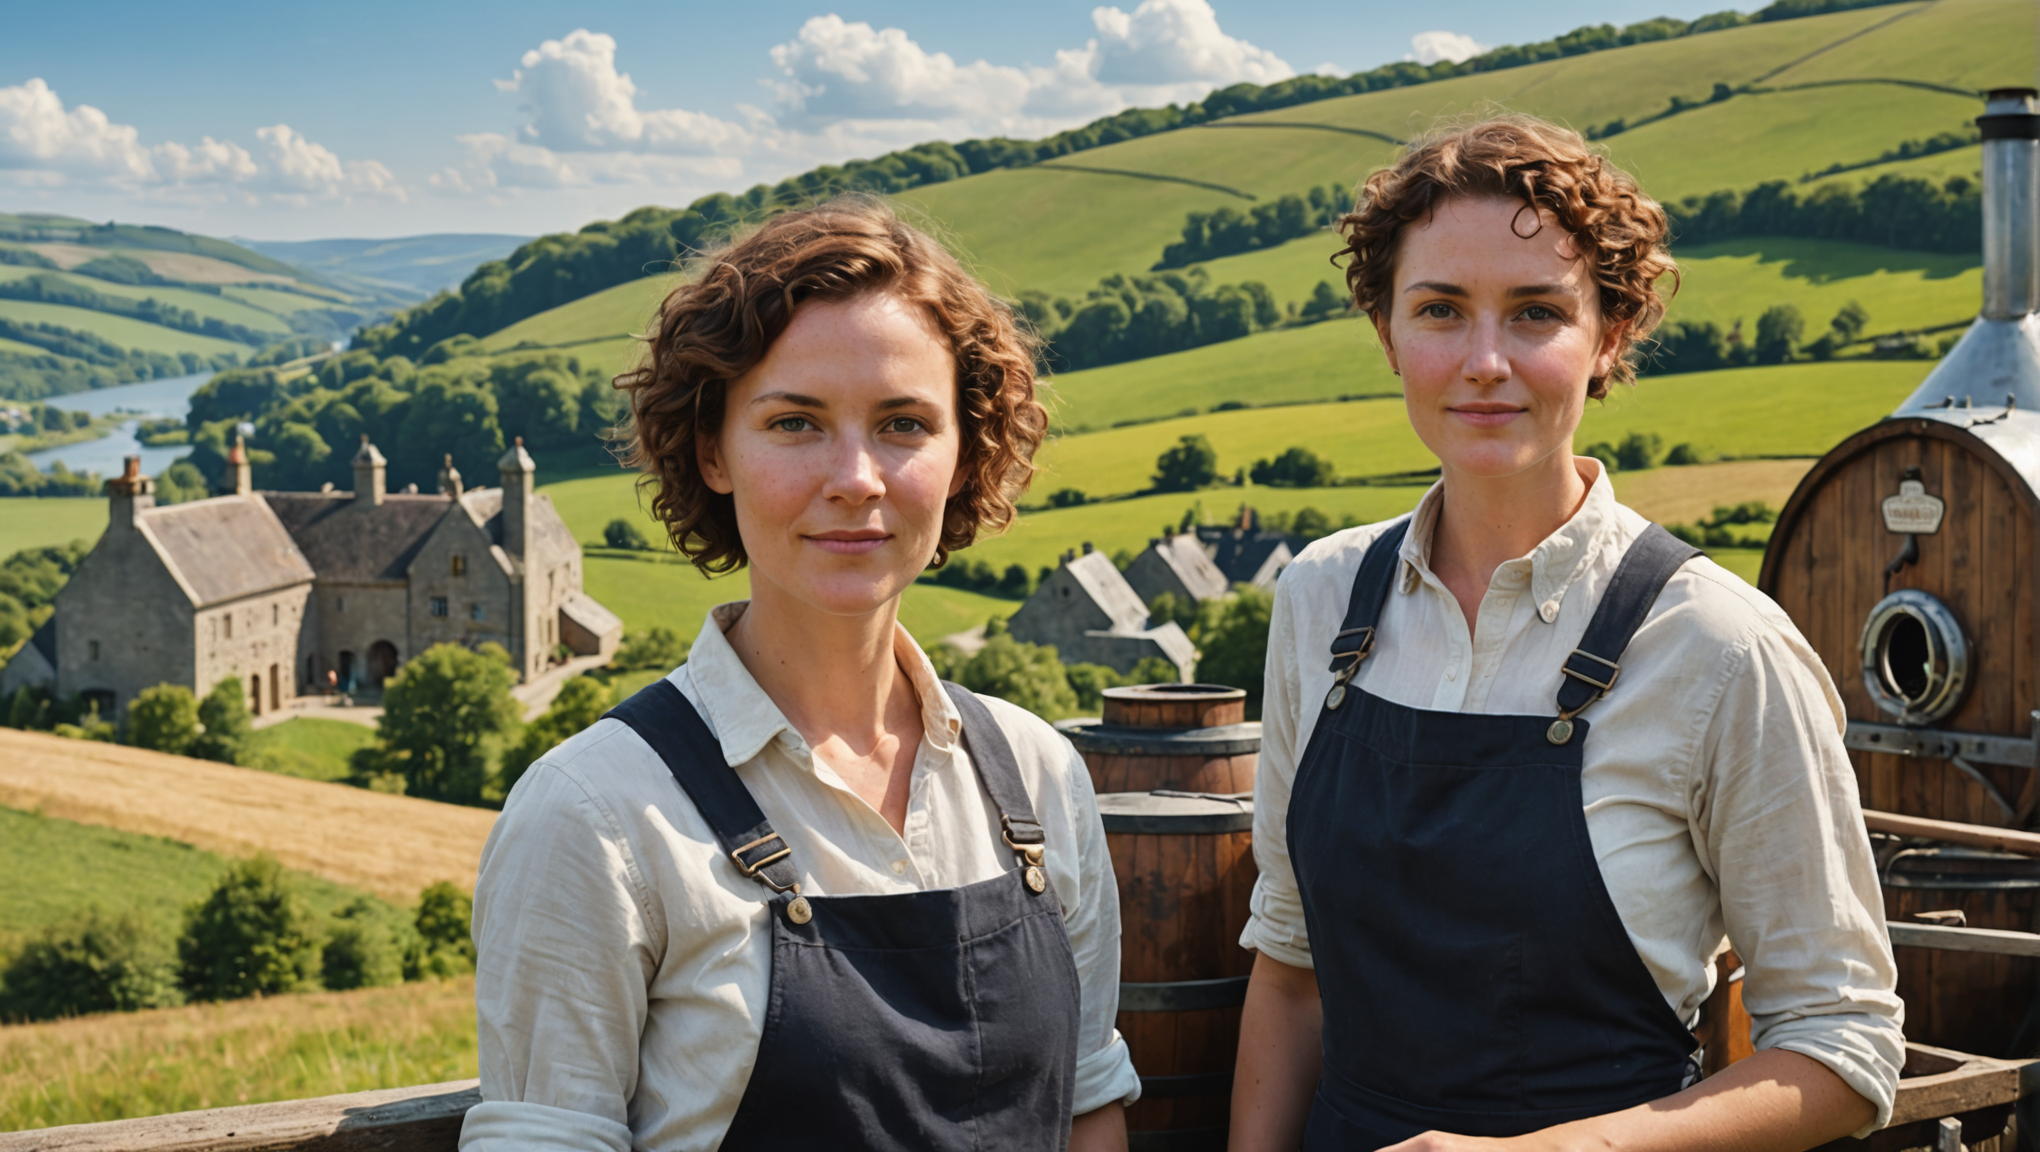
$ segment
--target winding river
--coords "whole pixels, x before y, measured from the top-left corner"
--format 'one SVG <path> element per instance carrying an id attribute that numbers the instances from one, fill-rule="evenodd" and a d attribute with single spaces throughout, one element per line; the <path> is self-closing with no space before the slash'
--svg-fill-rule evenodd
<path id="1" fill-rule="evenodd" d="M 191 394 L 213 375 L 206 372 L 46 398 L 44 403 L 60 410 L 86 412 L 96 417 L 113 414 L 133 414 L 137 419 L 125 421 L 105 437 L 27 453 L 27 459 L 40 470 L 49 471 L 59 460 L 72 472 L 95 472 L 104 477 L 120 473 L 125 456 L 141 455 L 143 473 L 156 476 L 190 450 L 184 445 L 156 448 L 142 446 L 135 437 L 140 418 L 185 418 Z"/>

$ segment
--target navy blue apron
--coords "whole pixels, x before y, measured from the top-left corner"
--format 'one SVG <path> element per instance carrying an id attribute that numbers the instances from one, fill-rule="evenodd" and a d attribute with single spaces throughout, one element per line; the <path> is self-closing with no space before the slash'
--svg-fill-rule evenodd
<path id="1" fill-rule="evenodd" d="M 736 1150 L 1002 1150 L 1040 1152 L 1068 1147 L 1081 991 L 1059 904 L 1042 862 L 1045 842 L 1010 747 L 985 706 L 964 688 L 944 684 L 962 715 L 964 740 L 1017 858 L 1015 870 L 962 888 L 883 895 L 803 896 L 789 846 L 774 831 L 691 703 L 668 681 L 661 679 L 612 710 L 660 755 L 740 873 L 759 883 L 760 898 L 772 906 L 771 986 L 757 1061 L 722 1148 Z"/>
<path id="2" fill-rule="evenodd" d="M 1629 1107 L 1676 1093 L 1696 1075 L 1694 1037 L 1672 1011 L 1618 919 L 1593 853 L 1583 813 L 1582 750 L 1591 728 L 1578 714 L 1614 686 L 1623 652 L 1673 572 L 1696 553 L 1654 525 L 1626 553 L 1576 649 L 1563 664 L 1556 717 L 1428 711 L 1389 702 L 1348 684 L 1374 645 L 1379 615 L 1398 573 L 1407 519 L 1380 536 L 1362 561 L 1344 626 L 1332 643 L 1334 682 L 1297 771 L 1287 818 L 1289 851 L 1300 890 L 1323 1008 L 1324 1065 L 1303 1141 L 1307 1150 L 1374 1150 L 1429 1130 L 1502 1138 Z"/>

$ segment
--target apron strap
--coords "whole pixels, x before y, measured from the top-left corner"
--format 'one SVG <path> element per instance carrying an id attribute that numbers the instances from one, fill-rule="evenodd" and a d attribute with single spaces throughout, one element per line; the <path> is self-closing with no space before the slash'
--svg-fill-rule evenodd
<path id="1" fill-rule="evenodd" d="M 719 742 L 694 707 L 671 681 L 662 677 L 605 714 L 625 723 L 656 752 L 711 828 L 719 844 L 742 873 L 778 893 L 799 892 L 799 872 L 791 862 L 791 849 L 773 828 L 725 756 Z"/>
<path id="2" fill-rule="evenodd" d="M 1353 584 L 1348 609 L 1340 630 L 1331 643 L 1332 657 L 1329 670 L 1336 674 L 1334 695 L 1343 699 L 1344 686 L 1371 652 L 1381 609 L 1394 585 L 1400 561 L 1400 549 L 1410 527 L 1411 517 L 1404 517 L 1389 527 L 1369 545 Z"/>
<path id="3" fill-rule="evenodd" d="M 1045 852 L 1045 834 L 1035 815 L 1010 744 L 987 707 L 971 690 L 946 680 L 942 684 L 961 716 L 963 739 L 979 777 L 1001 814 L 1002 837 L 1028 867 L 1041 867 Z"/>
<path id="4" fill-rule="evenodd" d="M 1557 696 L 1559 723 L 1569 725 L 1572 718 L 1610 691 L 1619 675 L 1619 658 L 1649 613 L 1666 583 L 1681 566 L 1701 551 L 1680 541 L 1660 525 L 1650 524 L 1629 547 L 1593 615 L 1579 645 L 1562 664 L 1563 677 Z"/>

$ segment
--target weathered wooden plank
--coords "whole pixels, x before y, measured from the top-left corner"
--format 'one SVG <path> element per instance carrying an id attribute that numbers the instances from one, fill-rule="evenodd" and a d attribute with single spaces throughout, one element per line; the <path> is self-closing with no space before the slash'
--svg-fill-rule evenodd
<path id="1" fill-rule="evenodd" d="M 2032 856 L 2040 856 L 2040 833 L 1919 817 L 1865 809 L 1863 813 L 1866 826 L 1870 831 L 1902 836 L 1913 836 L 1973 847 L 1978 847 Z"/>
<path id="2" fill-rule="evenodd" d="M 0 1152 L 326 1152 L 453 1152 L 466 1111 L 480 1102 L 478 1080 L 466 1080 L 422 1086 L 0 1134 Z"/>
<path id="3" fill-rule="evenodd" d="M 1891 923 L 1888 928 L 1894 946 L 2040 958 L 2040 935 L 2030 933 L 1997 929 L 1957 927 L 1923 924 Z"/>

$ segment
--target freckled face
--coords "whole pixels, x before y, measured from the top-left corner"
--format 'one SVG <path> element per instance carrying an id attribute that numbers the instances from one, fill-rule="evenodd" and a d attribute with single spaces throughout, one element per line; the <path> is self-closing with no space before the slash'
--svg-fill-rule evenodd
<path id="1" fill-rule="evenodd" d="M 1620 332 L 1605 325 L 1593 279 L 1550 214 L 1540 213 L 1534 236 L 1531 215 L 1519 200 L 1461 198 L 1442 203 L 1430 219 L 1413 223 L 1402 235 L 1397 261 L 1394 297 L 1375 322 L 1392 365 L 1403 377 L 1407 408 L 1414 430 L 1450 473 L 1496 478 L 1518 474 L 1569 452 L 1583 413 L 1589 379 L 1612 368 Z"/>
<path id="2" fill-rule="evenodd" d="M 939 540 L 946 501 L 962 489 L 956 369 L 951 347 L 925 311 L 886 293 L 872 293 L 852 299 L 804 304 L 760 364 L 728 387 L 722 429 L 698 445 L 703 478 L 713 490 L 732 495 L 755 594 L 781 594 L 831 615 L 866 615 L 896 599 L 930 563 Z"/>

